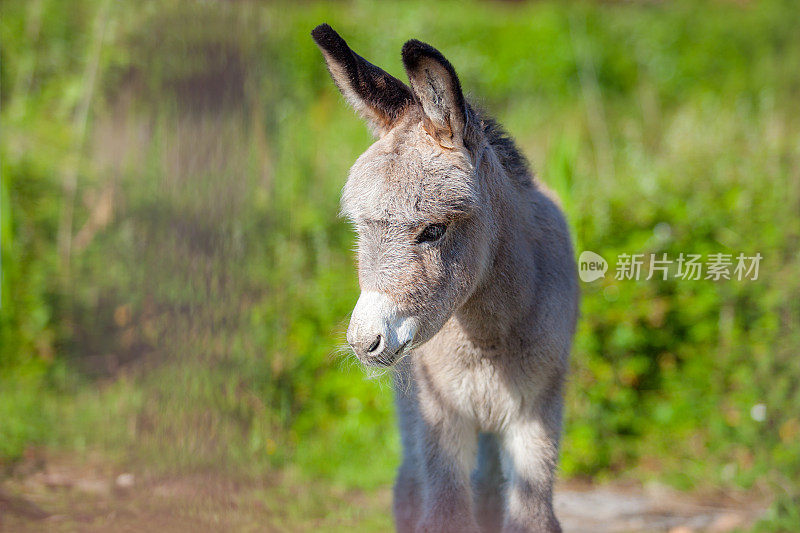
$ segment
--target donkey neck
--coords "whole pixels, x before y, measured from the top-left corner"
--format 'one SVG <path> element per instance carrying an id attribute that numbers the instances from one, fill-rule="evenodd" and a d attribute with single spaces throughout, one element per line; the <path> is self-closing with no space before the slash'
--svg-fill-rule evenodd
<path id="1" fill-rule="evenodd" d="M 456 312 L 454 316 L 467 336 L 476 344 L 491 347 L 522 343 L 525 328 L 516 327 L 535 313 L 536 266 L 537 244 L 534 212 L 538 192 L 535 185 L 524 187 L 518 186 L 519 176 L 510 177 L 495 157 L 490 157 L 486 179 L 489 189 L 491 218 L 495 229 L 490 262 L 472 294 Z"/>

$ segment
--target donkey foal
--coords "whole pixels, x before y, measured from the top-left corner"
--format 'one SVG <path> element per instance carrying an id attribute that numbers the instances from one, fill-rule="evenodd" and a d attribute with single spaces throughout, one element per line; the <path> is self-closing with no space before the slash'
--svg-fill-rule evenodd
<path id="1" fill-rule="evenodd" d="M 551 502 L 561 425 L 562 389 L 578 309 L 578 289 L 572 247 L 562 211 L 535 178 L 512 140 L 494 121 L 479 114 L 465 100 L 455 70 L 439 51 L 414 39 L 403 45 L 402 56 L 410 87 L 357 55 L 331 27 L 323 23 L 312 32 L 336 84 L 350 104 L 366 119 L 378 139 L 355 162 L 342 193 L 342 213 L 353 221 L 358 234 L 358 272 L 361 291 L 346 337 L 360 360 L 368 366 L 394 366 L 397 405 L 404 452 L 393 496 L 396 526 L 400 532 L 560 531 Z"/>

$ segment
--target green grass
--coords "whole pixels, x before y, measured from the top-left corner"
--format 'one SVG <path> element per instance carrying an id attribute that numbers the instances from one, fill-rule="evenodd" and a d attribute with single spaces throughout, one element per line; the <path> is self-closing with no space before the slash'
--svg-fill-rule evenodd
<path id="1" fill-rule="evenodd" d="M 339 487 L 370 490 L 390 484 L 399 453 L 388 380 L 371 380 L 336 352 L 358 291 L 352 252 L 353 232 L 337 215 L 339 192 L 351 163 L 371 143 L 367 130 L 338 94 L 308 33 L 317 23 L 328 21 L 365 57 L 400 77 L 399 47 L 411 36 L 433 43 L 451 60 L 472 97 L 502 121 L 565 205 L 578 250 L 590 249 L 613 261 L 618 253 L 761 253 L 764 258 L 758 282 L 615 281 L 584 284 L 582 317 L 573 358 L 561 468 L 563 477 L 660 479 L 682 488 L 751 489 L 777 497 L 766 528 L 779 529 L 797 514 L 800 443 L 800 327 L 800 143 L 798 7 L 792 2 L 629 4 L 381 3 L 279 4 L 173 1 L 135 9 L 123 4 L 84 0 L 66 13 L 57 1 L 4 3 L 0 71 L 2 90 L 2 307 L 0 321 L 0 463 L 12 467 L 32 447 L 101 452 L 114 459 L 164 473 L 215 471 L 253 478 L 280 471 Z M 62 183 L 69 167 L 77 170 L 72 256 L 66 265 L 57 251 L 65 198 Z M 85 95 L 92 94 L 85 139 L 73 117 Z M 764 422 L 749 416 L 754 404 L 767 406 Z M 99 67 L 94 86 L 85 74 L 94 57 Z"/>

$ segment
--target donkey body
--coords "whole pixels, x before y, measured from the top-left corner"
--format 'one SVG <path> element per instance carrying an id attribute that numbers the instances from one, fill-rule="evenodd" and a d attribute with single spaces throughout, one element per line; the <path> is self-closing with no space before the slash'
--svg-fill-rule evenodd
<path id="1" fill-rule="evenodd" d="M 481 116 L 465 101 L 455 70 L 437 50 L 416 40 L 408 41 L 401 52 L 410 87 L 355 54 L 335 31 L 323 24 L 311 32 L 340 91 L 370 124 L 378 140 L 355 162 L 342 193 L 342 212 L 354 222 L 358 235 L 359 284 L 362 290 L 348 328 L 348 341 L 365 366 L 395 366 L 395 391 L 404 453 L 395 487 L 394 512 L 398 531 L 559 531 L 551 504 L 561 425 L 562 388 L 578 310 L 578 286 L 571 242 L 561 209 L 533 176 L 514 144 L 494 122 Z"/>

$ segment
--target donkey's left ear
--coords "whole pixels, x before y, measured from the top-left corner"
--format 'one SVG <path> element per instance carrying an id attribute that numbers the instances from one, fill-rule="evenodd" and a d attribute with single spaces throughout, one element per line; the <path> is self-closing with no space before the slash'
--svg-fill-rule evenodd
<path id="1" fill-rule="evenodd" d="M 453 148 L 463 143 L 467 113 L 465 101 L 456 72 L 448 60 L 437 50 L 428 44 L 415 40 L 409 40 L 402 48 L 402 59 L 416 99 L 423 109 L 426 118 L 424 127 L 442 146 Z"/>

